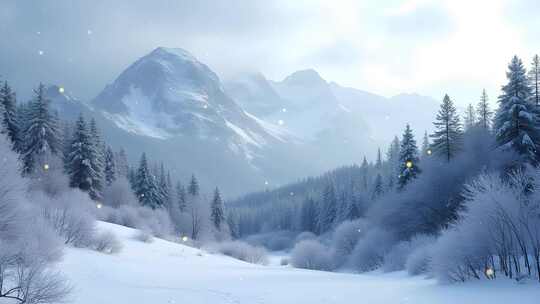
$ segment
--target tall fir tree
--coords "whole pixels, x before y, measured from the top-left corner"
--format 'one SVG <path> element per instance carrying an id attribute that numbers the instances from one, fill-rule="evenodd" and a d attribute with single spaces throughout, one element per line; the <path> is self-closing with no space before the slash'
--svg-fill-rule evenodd
<path id="1" fill-rule="evenodd" d="M 421 170 L 419 166 L 419 161 L 417 144 L 412 131 L 409 124 L 407 124 L 401 142 L 399 161 L 399 170 L 398 189 L 402 189 L 412 180 L 416 178 L 419 173 L 421 173 Z"/>
<path id="2" fill-rule="evenodd" d="M 537 55 L 534 55 L 532 60 L 531 67 L 528 74 L 529 82 L 532 89 L 532 100 L 533 104 L 537 107 L 539 107 L 540 103 L 540 56 L 536 54 Z"/>
<path id="3" fill-rule="evenodd" d="M 2 117 L 0 117 L 1 121 L 2 129 L 10 140 L 13 146 L 13 150 L 20 152 L 21 150 L 21 131 L 19 122 L 18 118 L 16 100 L 16 95 L 6 81 L 0 88 L 0 104 Z"/>
<path id="4" fill-rule="evenodd" d="M 122 147 L 119 152 L 115 154 L 115 158 L 116 170 L 118 176 L 122 176 L 128 178 L 129 172 L 130 171 L 129 164 L 127 159 L 127 155 L 124 149 Z"/>
<path id="5" fill-rule="evenodd" d="M 421 148 L 421 152 L 422 156 L 425 156 L 430 154 L 431 152 L 429 139 L 427 131 L 425 131 L 424 134 Z"/>
<path id="6" fill-rule="evenodd" d="M 310 196 L 304 200 L 301 208 L 300 217 L 301 217 L 300 222 L 301 227 L 302 231 L 307 231 L 315 233 L 318 233 L 317 226 L 317 220 L 318 216 L 316 204 L 314 200 Z"/>
<path id="7" fill-rule="evenodd" d="M 23 173 L 30 174 L 34 172 L 38 169 L 48 167 L 48 158 L 61 153 L 61 141 L 58 121 L 56 116 L 51 113 L 49 109 L 50 100 L 45 97 L 45 86 L 41 83 L 36 90 L 34 90 L 35 95 L 33 99 L 25 110 L 24 117 L 26 121 L 22 138 L 21 153 L 23 161 Z"/>
<path id="8" fill-rule="evenodd" d="M 484 89 L 480 98 L 476 111 L 477 111 L 478 123 L 479 126 L 487 130 L 490 130 L 492 122 L 493 111 L 491 111 L 489 103 L 488 96 L 485 89 Z"/>
<path id="9" fill-rule="evenodd" d="M 460 120 L 455 107 L 452 101 L 448 95 L 445 95 L 439 111 L 436 117 L 436 121 L 434 123 L 436 131 L 431 136 L 432 139 L 433 137 L 432 150 L 434 154 L 445 159 L 449 162 L 461 149 L 462 145 L 462 138 L 463 132 L 461 126 Z"/>
<path id="10" fill-rule="evenodd" d="M 90 128 L 91 142 L 93 146 L 93 150 L 94 154 L 90 160 L 92 163 L 92 165 L 95 169 L 96 174 L 93 178 L 92 183 L 92 188 L 91 197 L 97 200 L 102 198 L 103 185 L 105 178 L 104 174 L 105 162 L 105 146 L 101 138 L 101 136 L 95 120 L 93 117 L 90 122 Z"/>
<path id="11" fill-rule="evenodd" d="M 212 224 L 217 231 L 221 231 L 222 227 L 223 222 L 224 224 L 225 218 L 224 207 L 222 199 L 218 188 L 216 188 L 214 192 L 214 196 L 211 205 L 211 213 L 210 215 Z"/>
<path id="12" fill-rule="evenodd" d="M 390 145 L 387 152 L 387 168 L 386 173 L 387 185 L 388 189 L 393 189 L 397 183 L 397 181 L 399 174 L 399 168 L 400 144 L 399 137 L 395 136 Z"/>
<path id="13" fill-rule="evenodd" d="M 361 178 L 362 178 L 361 182 L 362 190 L 366 192 L 368 191 L 369 183 L 369 164 L 366 157 L 364 156 L 361 166 Z"/>
<path id="14" fill-rule="evenodd" d="M 192 175 L 189 186 L 188 187 L 188 194 L 192 196 L 197 196 L 200 194 L 200 190 L 198 182 L 195 176 L 196 175 Z"/>
<path id="15" fill-rule="evenodd" d="M 181 183 L 182 182 L 177 182 L 176 187 L 176 194 L 177 204 L 180 211 L 181 212 L 185 212 L 187 207 L 186 192 L 185 188 L 184 187 Z"/>
<path id="16" fill-rule="evenodd" d="M 164 165 L 165 164 L 161 163 L 159 171 L 159 178 L 158 183 L 162 205 L 166 206 L 169 210 L 172 206 L 172 201 L 171 190 L 167 181 L 167 175 L 165 171 Z"/>
<path id="17" fill-rule="evenodd" d="M 382 168 L 383 163 L 382 158 L 381 149 L 379 148 L 378 147 L 377 154 L 377 158 L 376 162 L 375 167 L 379 172 Z"/>
<path id="18" fill-rule="evenodd" d="M 466 131 L 469 130 L 475 126 L 477 122 L 476 112 L 472 104 L 469 104 L 466 109 L 464 117 L 464 128 Z"/>
<path id="19" fill-rule="evenodd" d="M 70 186 L 74 188 L 78 188 L 88 193 L 93 200 L 100 199 L 95 188 L 93 182 L 98 176 L 98 174 L 91 159 L 95 157 L 96 153 L 88 127 L 82 115 L 81 115 L 76 122 L 69 149 L 67 153 L 65 167 L 67 175 L 69 176 Z"/>
<path id="20" fill-rule="evenodd" d="M 324 189 L 322 198 L 321 207 L 319 214 L 318 221 L 318 230 L 321 234 L 331 230 L 333 226 L 337 216 L 337 200 L 334 186 L 329 183 Z"/>
<path id="21" fill-rule="evenodd" d="M 522 61 L 515 55 L 508 67 L 507 75 L 508 83 L 501 88 L 503 92 L 499 99 L 499 107 L 496 113 L 494 124 L 495 133 L 498 146 L 505 149 L 512 147 L 522 156 L 523 160 L 533 163 L 537 163 L 537 148 L 540 138 L 540 131 L 538 128 L 538 117 L 536 107 L 531 101 L 531 90 Z"/>
<path id="22" fill-rule="evenodd" d="M 116 162 L 114 153 L 111 147 L 109 145 L 105 151 L 105 155 L 104 159 L 105 161 L 105 165 L 104 172 L 106 185 L 109 186 L 116 180 L 117 176 Z"/>
<path id="23" fill-rule="evenodd" d="M 134 178 L 134 191 L 138 198 L 141 205 L 155 209 L 162 207 L 161 200 L 157 183 L 155 176 L 151 174 L 145 152 L 141 157 L 140 163 Z"/>
<path id="24" fill-rule="evenodd" d="M 384 192 L 384 188 L 383 181 L 382 177 L 380 173 L 378 173 L 375 179 L 373 187 L 372 195 L 372 199 L 375 200 L 382 196 Z"/>

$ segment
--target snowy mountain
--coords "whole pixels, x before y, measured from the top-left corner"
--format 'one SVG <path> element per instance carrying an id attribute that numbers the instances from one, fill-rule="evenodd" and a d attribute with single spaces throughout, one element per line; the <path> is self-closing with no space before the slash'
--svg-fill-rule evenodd
<path id="1" fill-rule="evenodd" d="M 401 303 L 432 304 L 477 303 L 501 304 L 506 303 L 537 303 L 540 291 L 536 284 L 517 284 L 513 281 L 505 280 L 469 282 L 456 285 L 439 285 L 432 279 L 426 279 L 420 276 L 410 277 L 401 272 L 388 274 L 378 273 L 357 274 L 347 273 L 336 273 L 297 269 L 286 266 L 278 266 L 278 261 L 273 265 L 265 266 L 249 264 L 224 256 L 159 239 L 151 243 L 144 243 L 135 239 L 136 230 L 107 223 L 100 223 L 99 230 L 113 232 L 123 244 L 121 252 L 111 255 L 78 248 L 68 248 L 63 261 L 58 267 L 74 286 L 70 301 L 77 304 L 112 303 L 121 304 L 180 303 L 201 304 L 206 303 L 221 304 L 238 303 L 285 304 L 312 303 L 351 303 L 361 299 L 366 303 L 380 304 Z M 393 292 L 380 292 L 389 289 Z"/>
<path id="2" fill-rule="evenodd" d="M 385 148 L 395 135 L 401 136 L 406 123 L 410 123 L 418 136 L 422 136 L 425 130 L 432 130 L 432 121 L 439 106 L 437 101 L 431 98 L 413 94 L 405 94 L 388 98 L 351 88 L 347 88 L 325 80 L 314 70 L 296 71 L 282 81 L 275 82 L 264 79 L 262 75 L 245 75 L 243 80 L 235 80 L 227 86 L 227 93 L 237 100 L 242 107 L 249 107 L 253 104 L 267 103 L 274 106 L 257 113 L 262 120 L 281 125 L 286 130 L 309 145 L 312 144 L 322 157 L 329 154 L 342 165 L 358 161 L 364 154 L 373 160 L 378 147 Z M 333 148 L 340 145 L 346 147 L 345 151 L 336 152 Z M 331 152 L 323 147 L 332 147 Z M 240 86 L 243 82 L 251 85 Z M 267 82 L 273 90 L 267 88 Z M 244 97 L 251 96 L 251 100 Z M 419 108 L 423 111 L 413 110 Z"/>

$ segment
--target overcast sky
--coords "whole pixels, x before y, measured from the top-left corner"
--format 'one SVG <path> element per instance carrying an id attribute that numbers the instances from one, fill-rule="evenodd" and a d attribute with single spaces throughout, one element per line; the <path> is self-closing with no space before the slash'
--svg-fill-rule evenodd
<path id="1" fill-rule="evenodd" d="M 92 98 L 132 62 L 158 46 L 179 47 L 185 48 L 224 77 L 243 71 L 260 71 L 271 79 L 279 80 L 298 69 L 315 68 L 325 79 L 386 96 L 415 92 L 440 99 L 447 92 L 461 105 L 476 101 L 484 86 L 494 100 L 505 77 L 505 69 L 512 55 L 518 54 L 528 66 L 533 53 L 540 52 L 540 1 L 532 0 L 280 0 L 273 1 L 205 0 L 183 1 L 179 0 L 0 0 L 0 76 L 12 82 L 22 96 L 40 81 L 64 85 L 69 92 L 84 99 Z"/>

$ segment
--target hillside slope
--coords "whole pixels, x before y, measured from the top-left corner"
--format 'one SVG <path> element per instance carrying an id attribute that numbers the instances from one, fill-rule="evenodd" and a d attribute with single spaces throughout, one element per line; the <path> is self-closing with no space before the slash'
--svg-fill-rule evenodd
<path id="1" fill-rule="evenodd" d="M 513 282 L 500 280 L 493 282 L 475 282 L 450 286 L 440 286 L 433 281 L 417 277 L 411 278 L 401 274 L 342 274 L 294 269 L 289 267 L 252 265 L 218 255 L 212 255 L 200 250 L 157 239 L 149 245 L 132 239 L 137 231 L 112 224 L 100 223 L 100 229 L 113 231 L 122 240 L 123 251 L 115 255 L 107 255 L 83 249 L 68 249 L 64 260 L 59 267 L 68 277 L 75 286 L 72 298 L 74 304 L 88 304 L 103 303 L 126 304 L 184 303 L 197 304 L 260 304 L 270 303 L 281 304 L 355 303 L 359 302 L 374 304 L 403 303 L 428 304 L 483 303 L 495 304 L 510 303 L 533 304 L 540 296 L 540 289 L 535 283 L 520 285 Z"/>

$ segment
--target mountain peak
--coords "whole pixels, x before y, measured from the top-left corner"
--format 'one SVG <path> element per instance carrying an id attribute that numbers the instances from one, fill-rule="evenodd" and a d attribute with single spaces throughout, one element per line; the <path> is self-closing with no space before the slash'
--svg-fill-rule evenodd
<path id="1" fill-rule="evenodd" d="M 307 69 L 303 70 L 300 70 L 293 73 L 284 79 L 283 83 L 290 85 L 309 86 L 327 84 L 327 82 L 320 76 L 318 72 L 313 69 Z"/>
<path id="2" fill-rule="evenodd" d="M 198 61 L 191 53 L 184 49 L 180 48 L 158 47 L 149 54 L 150 57 L 157 56 L 161 57 L 163 56 L 172 55 L 178 57 L 183 60 L 188 61 L 196 62 Z"/>

